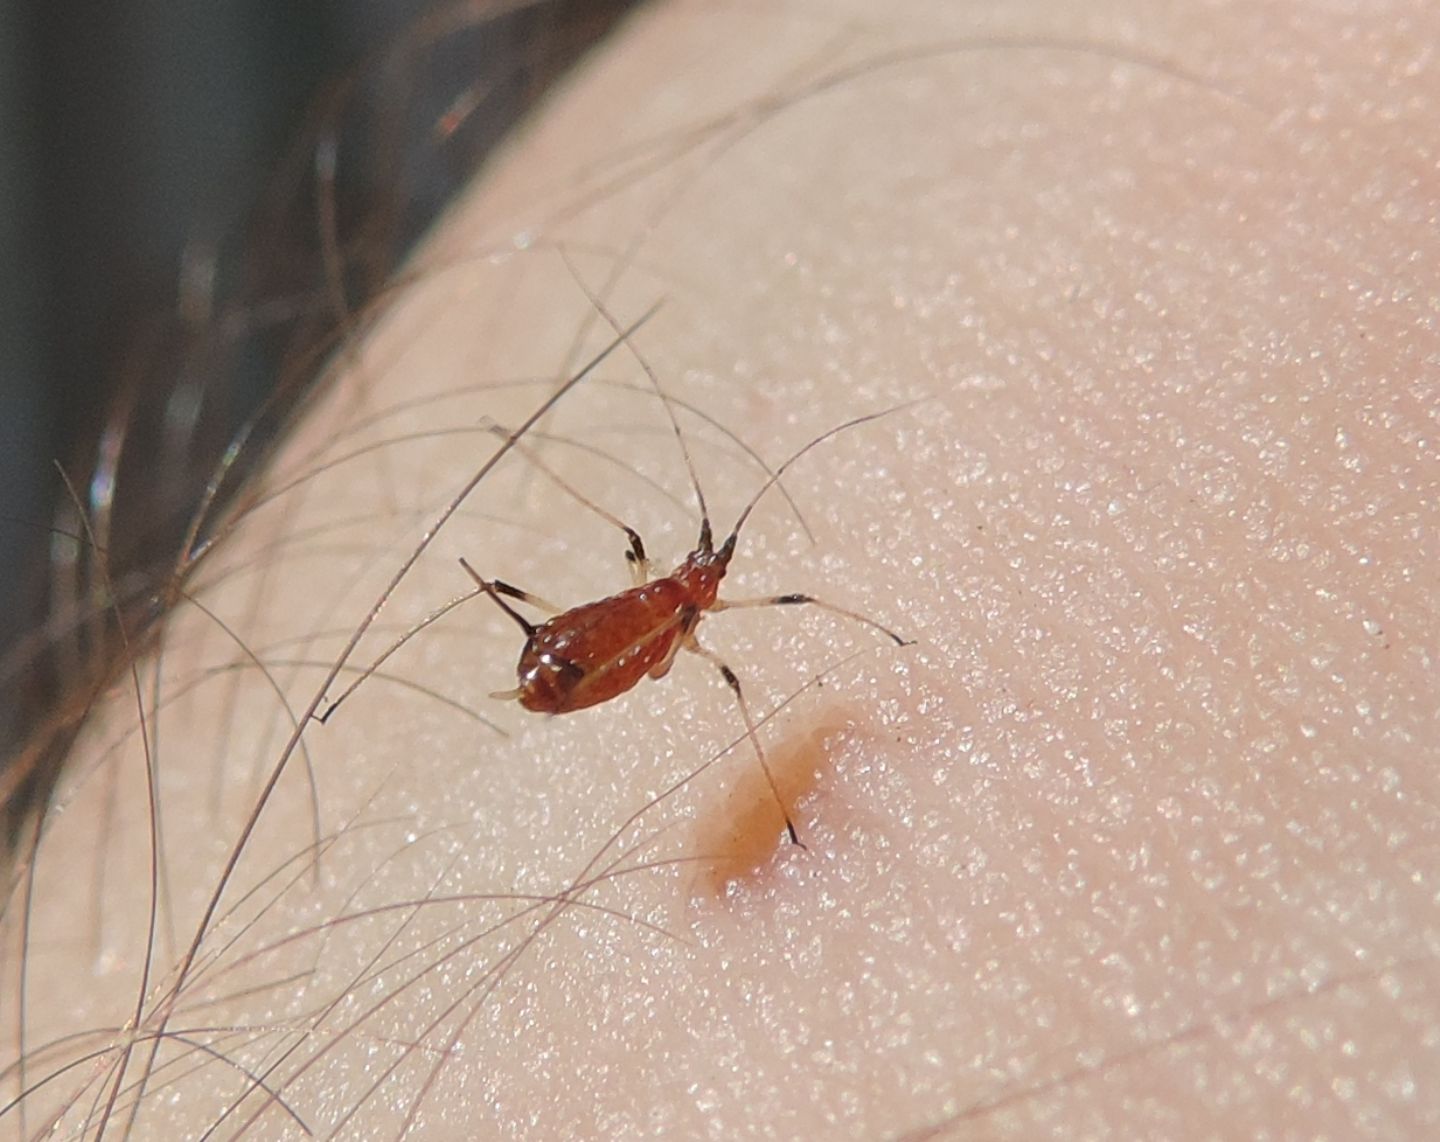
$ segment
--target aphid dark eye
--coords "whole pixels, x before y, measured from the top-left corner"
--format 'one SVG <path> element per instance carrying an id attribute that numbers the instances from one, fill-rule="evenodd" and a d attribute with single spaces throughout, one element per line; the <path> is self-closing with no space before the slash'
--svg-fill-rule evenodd
<path id="1" fill-rule="evenodd" d="M 562 657 L 551 655 L 546 655 L 543 660 L 555 669 L 560 679 L 562 679 L 567 688 L 578 684 L 585 676 L 585 671 L 573 662 Z"/>

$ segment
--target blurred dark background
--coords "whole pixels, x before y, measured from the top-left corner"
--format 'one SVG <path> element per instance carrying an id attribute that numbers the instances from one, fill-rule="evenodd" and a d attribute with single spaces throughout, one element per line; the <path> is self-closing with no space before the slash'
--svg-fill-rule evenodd
<path id="1" fill-rule="evenodd" d="M 114 655 L 114 638 L 76 636 L 80 620 L 60 618 L 55 527 L 80 529 L 54 463 L 64 465 L 96 530 L 109 574 L 138 600 L 170 568 L 219 458 L 242 427 L 250 433 L 244 455 L 258 460 L 317 372 L 345 316 L 362 308 L 451 195 L 546 88 L 606 31 L 634 0 L 540 0 L 497 15 L 500 5 L 419 0 L 243 0 L 20 3 L 0 0 L 0 665 L 0 754 L 14 751 L 71 683 L 76 655 Z M 86 577 L 79 574 L 68 606 L 82 611 Z M 136 629 L 158 617 L 137 603 L 131 614 Z M 51 780 L 38 774 L 22 783 L 43 796 Z M 69 658 L 57 664 L 49 651 L 67 641 Z M 448 132 L 435 127 L 458 108 Z"/>

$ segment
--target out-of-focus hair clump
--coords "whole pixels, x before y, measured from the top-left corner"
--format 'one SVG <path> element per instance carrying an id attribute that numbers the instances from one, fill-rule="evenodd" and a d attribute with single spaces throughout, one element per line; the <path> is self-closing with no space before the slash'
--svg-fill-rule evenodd
<path id="1" fill-rule="evenodd" d="M 377 317 L 397 266 L 456 190 L 557 77 L 629 7 L 633 0 L 475 0 L 438 5 L 396 42 L 351 67 L 318 96 L 242 229 L 220 245 L 194 245 L 178 268 L 175 296 L 130 332 L 101 381 L 100 414 L 62 458 L 52 521 L 43 527 L 24 587 L 27 632 L 0 654 L 0 842 L 8 863 L 34 843 L 67 754 L 94 704 L 154 643 L 168 614 L 210 549 L 244 511 L 251 479 L 324 380 L 326 361 Z"/>

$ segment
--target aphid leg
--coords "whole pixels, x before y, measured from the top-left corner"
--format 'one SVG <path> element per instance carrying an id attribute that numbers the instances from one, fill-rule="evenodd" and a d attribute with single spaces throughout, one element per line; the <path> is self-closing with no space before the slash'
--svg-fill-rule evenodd
<path id="1" fill-rule="evenodd" d="M 816 598 L 807 594 L 792 593 L 774 596 L 737 600 L 717 600 L 709 610 L 716 611 L 754 607 L 800 605 L 811 605 L 867 625 L 881 632 L 900 646 L 910 645 L 910 640 L 906 640 L 879 622 L 865 615 Z"/>
<path id="2" fill-rule="evenodd" d="M 504 595 L 553 614 L 560 612 L 560 608 L 519 588 L 500 580 L 488 581 L 478 574 L 465 558 L 461 557 L 459 562 L 481 590 L 488 596 L 511 618 L 519 625 L 529 639 L 537 628 L 505 601 Z M 512 700 L 520 697 L 521 691 L 518 687 L 508 690 L 490 692 L 489 697 L 499 700 Z"/>
<path id="3" fill-rule="evenodd" d="M 517 442 L 511 446 L 528 461 L 531 465 L 587 509 L 624 533 L 629 541 L 625 557 L 631 570 L 634 585 L 642 585 L 650 580 L 651 567 L 642 539 L 636 530 L 626 524 L 613 514 L 591 500 L 540 459 L 533 449 Z M 500 424 L 492 424 L 489 431 L 505 439 L 511 439 L 513 435 Z"/>
<path id="4" fill-rule="evenodd" d="M 674 640 L 664 658 L 649 669 L 648 676 L 654 680 L 662 679 L 669 673 L 681 648 L 687 645 L 686 636 Z M 683 632 L 692 630 L 697 618 L 693 608 L 682 611 L 677 617 L 674 625 L 680 627 Z"/>
<path id="5" fill-rule="evenodd" d="M 804 850 L 806 846 L 800 840 L 795 826 L 770 768 L 739 680 L 731 668 L 713 652 L 701 645 L 692 633 L 683 641 L 686 649 L 714 664 L 735 696 L 746 726 L 746 732 L 777 804 L 781 811 L 790 841 Z"/>
<path id="6" fill-rule="evenodd" d="M 504 581 L 496 579 L 489 582 L 494 592 L 517 600 L 553 616 L 560 613 L 563 608 L 541 597 L 510 584 Z"/>
<path id="7" fill-rule="evenodd" d="M 481 590 L 487 595 L 513 620 L 517 623 L 528 638 L 538 628 L 504 600 L 503 595 L 554 613 L 559 609 L 541 599 L 502 581 L 488 581 L 478 574 L 465 558 L 461 557 L 459 562 Z"/>
<path id="8" fill-rule="evenodd" d="M 631 570 L 633 586 L 642 586 L 651 579 L 651 565 L 645 550 L 643 541 L 637 532 L 627 526 L 625 530 L 630 543 L 626 553 L 626 558 Z"/>

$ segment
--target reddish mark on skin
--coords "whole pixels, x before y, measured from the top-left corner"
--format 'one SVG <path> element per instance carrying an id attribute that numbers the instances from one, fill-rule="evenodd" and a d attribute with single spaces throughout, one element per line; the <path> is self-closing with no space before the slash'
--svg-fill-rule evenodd
<path id="1" fill-rule="evenodd" d="M 694 852 L 699 859 L 698 872 L 690 890 L 692 899 L 728 897 L 732 886 L 762 885 L 776 869 L 775 856 L 791 847 L 785 843 L 785 820 L 764 774 L 754 767 L 745 767 L 727 794 L 703 812 L 697 823 Z M 864 716 L 856 709 L 834 704 L 785 737 L 774 750 L 767 750 L 770 769 L 784 804 L 794 807 L 828 783 L 839 754 L 856 734 Z"/>

